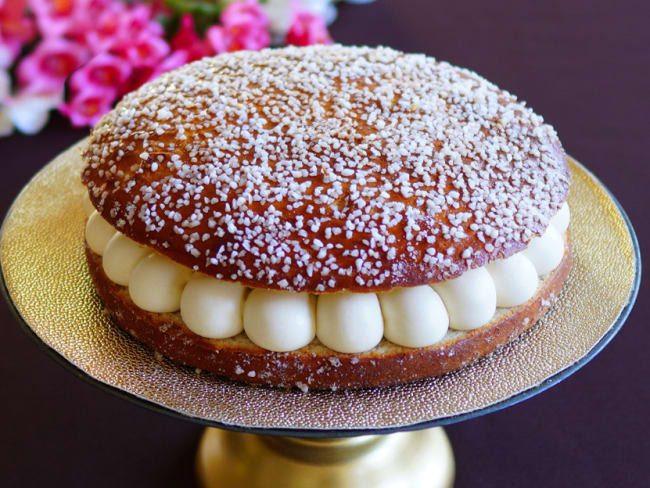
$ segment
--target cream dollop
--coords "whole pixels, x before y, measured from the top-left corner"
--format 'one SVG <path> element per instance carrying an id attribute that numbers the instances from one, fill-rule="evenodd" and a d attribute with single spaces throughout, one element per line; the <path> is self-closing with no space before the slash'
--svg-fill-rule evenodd
<path id="1" fill-rule="evenodd" d="M 278 352 L 292 351 L 300 348 L 310 343 L 314 338 L 316 331 L 313 298 L 307 293 L 299 293 L 277 290 L 253 289 L 245 300 L 243 318 L 245 332 L 252 342 L 265 349 Z"/>
<path id="2" fill-rule="evenodd" d="M 317 338 L 326 346 L 336 351 L 344 353 L 353 353 L 362 352 L 373 348 L 381 341 L 384 331 L 383 320 L 379 301 L 375 293 L 338 293 L 334 294 L 323 294 L 318 297 L 317 308 Z"/>
<path id="3" fill-rule="evenodd" d="M 431 345 L 441 340 L 447 332 L 449 323 L 449 318 L 442 300 L 438 294 L 428 285 L 405 288 L 397 288 L 387 292 L 378 294 L 384 319 L 384 336 L 390 341 L 396 344 L 407 347 L 423 347 Z"/>
<path id="4" fill-rule="evenodd" d="M 497 306 L 502 307 L 512 307 L 520 305 L 526 302 L 533 297 L 538 287 L 539 283 L 537 272 L 532 262 L 521 253 L 518 253 L 508 258 L 498 260 L 486 265 L 486 268 L 490 275 L 495 285 L 497 301 Z"/>
<path id="5" fill-rule="evenodd" d="M 458 330 L 471 330 L 487 324 L 492 318 L 496 310 L 496 292 L 494 283 L 486 268 L 482 267 L 468 271 L 456 278 L 432 284 L 433 288 L 441 297 L 449 314 L 450 322 L 450 328 Z"/>
<path id="6" fill-rule="evenodd" d="M 559 211 L 552 217 L 550 221 L 550 225 L 554 226 L 558 232 L 559 232 L 562 236 L 567 229 L 569 225 L 570 219 L 570 210 L 567 202 L 564 202 L 561 207 Z"/>
<path id="7" fill-rule="evenodd" d="M 122 286 L 128 286 L 130 277 L 132 271 L 139 261 L 149 254 L 151 250 L 144 247 L 117 231 L 109 240 L 106 244 L 102 258 L 102 263 L 104 271 L 110 280 Z"/>
<path id="8" fill-rule="evenodd" d="M 103 255 L 105 248 L 108 242 L 113 236 L 117 232 L 97 211 L 93 211 L 86 223 L 86 241 L 91 250 L 100 256 Z"/>
<path id="9" fill-rule="evenodd" d="M 554 226 L 549 225 L 544 234 L 540 237 L 533 238 L 529 243 L 527 248 L 522 252 L 534 265 L 538 275 L 543 276 L 549 273 L 559 265 L 562 259 L 564 252 L 564 241 L 562 236 Z"/>
<path id="10" fill-rule="evenodd" d="M 192 275 L 192 271 L 188 268 L 172 261 L 168 258 L 156 253 L 152 253 L 140 261 L 131 272 L 128 288 L 131 299 L 139 307 L 147 311 L 160 313 L 177 311 L 180 307 L 181 294 L 185 285 Z"/>
<path id="11" fill-rule="evenodd" d="M 203 337 L 219 339 L 231 337 L 238 334 L 243 330 L 242 317 L 242 305 L 245 289 L 241 284 L 218 280 L 209 276 L 201 275 L 197 273 L 188 282 L 182 292 L 180 304 L 180 310 L 183 321 L 190 330 Z"/>

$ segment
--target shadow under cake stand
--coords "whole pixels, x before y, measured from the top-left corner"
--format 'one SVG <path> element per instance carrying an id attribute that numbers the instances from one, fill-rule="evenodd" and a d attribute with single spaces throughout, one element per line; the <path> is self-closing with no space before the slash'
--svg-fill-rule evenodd
<path id="1" fill-rule="evenodd" d="M 450 487 L 455 472 L 452 450 L 441 426 L 489 413 L 524 400 L 558 383 L 592 359 L 620 329 L 635 301 L 640 279 L 639 245 L 627 216 L 608 190 L 578 162 L 569 159 L 572 181 L 569 198 L 574 259 L 570 276 L 555 305 L 538 323 L 519 338 L 486 357 L 453 373 L 396 387 L 348 391 L 306 392 L 247 386 L 177 364 L 158 355 L 113 325 L 94 291 L 85 261 L 83 197 L 85 190 L 80 183 L 82 140 L 40 170 L 16 199 L 4 221 L 0 243 L 3 290 L 23 328 L 58 361 L 97 386 L 148 408 L 207 426 L 199 445 L 197 464 L 199 480 L 206 487 L 392 487 Z"/>

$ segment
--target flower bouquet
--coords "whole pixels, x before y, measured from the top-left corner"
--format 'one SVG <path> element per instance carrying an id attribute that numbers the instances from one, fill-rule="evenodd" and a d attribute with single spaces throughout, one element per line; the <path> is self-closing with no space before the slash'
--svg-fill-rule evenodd
<path id="1" fill-rule="evenodd" d="M 48 121 L 50 110 L 57 109 L 77 127 L 94 125 L 123 95 L 162 73 L 206 56 L 243 49 L 258 50 L 273 45 L 291 44 L 302 45 L 331 42 L 326 25 L 335 19 L 336 10 L 332 2 L 327 0 L 156 0 L 147 1 L 104 0 L 0 0 L 0 135 L 9 135 L 15 128 L 24 133 L 31 134 L 38 132 Z"/>

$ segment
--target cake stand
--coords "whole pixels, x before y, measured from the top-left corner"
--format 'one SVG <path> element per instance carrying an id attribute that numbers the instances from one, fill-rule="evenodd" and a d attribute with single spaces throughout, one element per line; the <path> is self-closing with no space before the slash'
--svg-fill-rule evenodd
<path id="1" fill-rule="evenodd" d="M 441 426 L 478 416 L 518 403 L 551 387 L 587 363 L 612 339 L 624 322 L 636 297 L 640 279 L 640 250 L 631 224 L 619 204 L 600 182 L 576 161 L 569 159 L 572 181 L 569 198 L 574 259 L 571 274 L 554 307 L 533 327 L 517 339 L 483 359 L 447 375 L 395 387 L 348 391 L 306 392 L 247 386 L 176 364 L 145 347 L 113 325 L 94 292 L 84 257 L 83 187 L 80 182 L 82 140 L 44 167 L 19 194 L 5 219 L 0 242 L 0 256 L 4 292 L 23 328 L 55 358 L 80 376 L 105 390 L 154 410 L 207 426 L 199 445 L 196 463 L 199 479 L 204 487 L 440 487 L 452 485 L 454 469 L 452 450 Z"/>

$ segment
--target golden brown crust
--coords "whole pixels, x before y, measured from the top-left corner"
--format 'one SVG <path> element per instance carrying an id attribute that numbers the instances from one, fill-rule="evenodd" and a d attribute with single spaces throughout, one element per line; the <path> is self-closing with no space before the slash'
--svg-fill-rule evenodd
<path id="1" fill-rule="evenodd" d="M 130 238 L 200 272 L 253 287 L 321 293 L 346 290 L 366 292 L 441 281 L 524 249 L 532 237 L 542 233 L 567 196 L 569 181 L 564 152 L 555 131 L 522 102 L 473 73 L 421 55 L 410 55 L 383 48 L 320 47 L 231 54 L 203 60 L 168 74 L 128 96 L 96 126 L 84 156 L 88 164 L 83 173 L 93 203 L 107 221 Z"/>
<path id="2" fill-rule="evenodd" d="M 564 256 L 560 265 L 546 277 L 534 297 L 524 305 L 507 310 L 490 324 L 475 330 L 452 336 L 433 346 L 416 349 L 401 347 L 384 340 L 374 349 L 368 352 L 355 354 L 336 353 L 315 341 L 300 350 L 286 353 L 270 352 L 255 345 L 242 334 L 227 340 L 213 340 L 200 337 L 186 328 L 178 314 L 160 314 L 147 312 L 135 306 L 129 298 L 127 289 L 110 281 L 103 271 L 100 257 L 86 247 L 86 252 L 90 273 L 99 296 L 117 324 L 136 338 L 163 354 L 182 363 L 246 383 L 317 389 L 342 389 L 393 385 L 444 374 L 476 360 L 517 337 L 536 322 L 552 305 L 568 277 L 572 261 L 570 239 L 567 232 Z"/>

